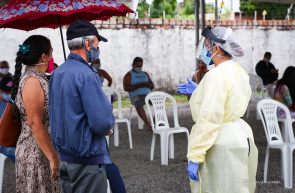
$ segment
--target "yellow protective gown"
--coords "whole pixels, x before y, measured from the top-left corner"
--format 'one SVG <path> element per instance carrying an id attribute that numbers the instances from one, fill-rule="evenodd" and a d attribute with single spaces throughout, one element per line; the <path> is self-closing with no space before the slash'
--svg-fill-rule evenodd
<path id="1" fill-rule="evenodd" d="M 188 147 L 188 160 L 196 163 L 200 163 L 198 173 L 199 181 L 190 180 L 191 184 L 191 191 L 194 193 L 200 192 L 205 193 L 254 193 L 256 185 L 256 176 L 258 157 L 258 153 L 250 126 L 240 118 L 244 115 L 251 96 L 251 90 L 249 82 L 249 78 L 247 74 L 240 65 L 232 60 L 230 60 L 220 64 L 215 68 L 209 71 L 202 80 L 192 95 L 189 103 L 195 124 L 191 130 Z M 250 146 L 250 154 L 248 155 L 249 149 L 247 138 L 249 136 Z"/>

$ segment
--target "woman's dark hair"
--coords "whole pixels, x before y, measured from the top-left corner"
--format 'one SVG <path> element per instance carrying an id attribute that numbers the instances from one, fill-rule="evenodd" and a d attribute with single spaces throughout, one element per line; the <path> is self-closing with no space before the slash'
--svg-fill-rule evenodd
<path id="1" fill-rule="evenodd" d="M 295 103 L 295 67 L 291 66 L 289 66 L 285 71 L 282 78 L 279 81 L 278 79 L 277 85 L 275 91 L 277 91 L 280 87 L 282 85 L 286 85 L 288 87 L 293 103 Z"/>
<path id="2" fill-rule="evenodd" d="M 15 65 L 15 71 L 14 75 L 12 79 L 12 86 L 11 97 L 14 102 L 17 94 L 19 86 L 20 78 L 22 74 L 22 64 L 29 66 L 31 66 L 38 63 L 39 60 L 44 52 L 47 56 L 49 53 L 51 48 L 51 44 L 49 39 L 43 36 L 39 35 L 33 35 L 26 39 L 23 44 L 31 46 L 29 47 L 29 51 L 24 54 L 20 51 L 17 52 L 17 56 L 15 60 L 16 64 Z M 20 113 L 15 103 L 13 105 L 13 113 L 15 117 L 19 119 L 20 117 Z"/>
<path id="3" fill-rule="evenodd" d="M 135 57 L 133 61 L 132 66 L 133 66 L 138 62 L 143 62 L 143 59 L 140 57 Z"/>

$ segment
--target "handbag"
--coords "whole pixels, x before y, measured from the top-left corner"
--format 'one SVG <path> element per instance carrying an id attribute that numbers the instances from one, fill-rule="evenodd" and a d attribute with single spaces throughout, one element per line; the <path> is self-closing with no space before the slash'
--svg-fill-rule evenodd
<path id="1" fill-rule="evenodd" d="M 0 145 L 4 147 L 16 147 L 16 144 L 18 139 L 21 132 L 21 121 L 16 119 L 13 114 L 12 109 L 12 103 L 7 103 L 7 105 L 3 114 L 0 120 Z"/>

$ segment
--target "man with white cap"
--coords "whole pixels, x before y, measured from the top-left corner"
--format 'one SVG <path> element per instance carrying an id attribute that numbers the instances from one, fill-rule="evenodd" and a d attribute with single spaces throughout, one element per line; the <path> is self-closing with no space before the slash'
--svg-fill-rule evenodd
<path id="1" fill-rule="evenodd" d="M 65 62 L 58 68 L 54 72 L 51 77 L 49 87 L 49 102 L 50 123 L 53 143 L 55 148 L 59 153 L 60 160 L 59 179 L 62 189 L 64 193 L 78 192 L 97 193 L 105 193 L 107 190 L 107 181 L 105 169 L 105 164 L 111 164 L 112 162 L 110 158 L 105 135 L 111 135 L 114 123 L 113 108 L 109 101 L 103 92 L 101 86 L 101 82 L 96 70 L 88 64 L 98 59 L 100 51 L 98 45 L 100 41 L 106 42 L 108 40 L 99 35 L 97 30 L 94 25 L 86 21 L 81 20 L 77 20 L 69 26 L 67 33 L 68 46 L 71 52 Z"/>
<path id="2" fill-rule="evenodd" d="M 178 91 L 185 94 L 193 94 L 190 100 L 190 104 L 193 120 L 196 122 L 191 131 L 189 140 L 187 157 L 189 161 L 187 170 L 191 180 L 191 191 L 195 193 L 199 192 L 214 193 L 254 193 L 256 185 L 256 174 L 258 158 L 258 152 L 254 140 L 252 131 L 249 125 L 241 119 L 247 108 L 251 94 L 251 88 L 249 84 L 249 77 L 242 67 L 231 58 L 243 56 L 244 53 L 242 48 L 236 40 L 230 28 L 218 27 L 206 27 L 202 33 L 202 37 L 197 50 L 197 56 L 201 56 L 202 61 L 208 65 L 214 64 L 216 67 L 209 71 L 198 85 L 190 81 L 186 84 L 179 85 Z"/>

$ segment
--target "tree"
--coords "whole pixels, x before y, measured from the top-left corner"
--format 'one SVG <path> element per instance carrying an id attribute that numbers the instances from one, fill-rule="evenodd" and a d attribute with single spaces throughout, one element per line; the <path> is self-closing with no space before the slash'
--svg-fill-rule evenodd
<path id="1" fill-rule="evenodd" d="M 150 6 L 146 1 L 147 0 L 141 0 L 138 6 L 138 17 L 141 18 L 146 18 L 148 17 L 148 13 Z"/>
<path id="2" fill-rule="evenodd" d="M 290 5 L 288 4 L 269 3 L 256 2 L 249 0 L 240 0 L 240 10 L 243 11 L 243 14 L 249 16 L 254 16 L 255 9 L 257 11 L 257 15 L 262 15 L 263 10 L 265 10 L 267 11 L 267 15 L 264 17 L 267 19 L 285 19 L 286 15 L 287 15 L 287 11 Z"/>
<path id="3" fill-rule="evenodd" d="M 151 9 L 151 13 L 150 13 L 152 18 L 162 18 L 163 16 L 163 11 L 165 11 L 165 17 L 168 18 L 173 18 L 175 17 L 177 13 L 176 11 L 177 1 L 175 0 L 155 0 L 152 2 Z"/>

